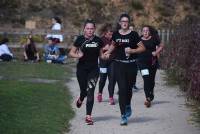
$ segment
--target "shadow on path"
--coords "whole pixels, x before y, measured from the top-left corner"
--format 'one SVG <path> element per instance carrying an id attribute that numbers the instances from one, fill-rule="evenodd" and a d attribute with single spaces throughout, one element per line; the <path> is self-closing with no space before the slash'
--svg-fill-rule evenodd
<path id="1" fill-rule="evenodd" d="M 119 119 L 119 117 L 113 116 L 98 116 L 93 118 L 95 119 L 93 120 L 98 121 L 104 121 L 114 119 Z"/>
<path id="2" fill-rule="evenodd" d="M 155 105 L 159 104 L 172 103 L 169 101 L 153 101 L 152 104 Z"/>
<path id="3" fill-rule="evenodd" d="M 129 122 L 130 123 L 141 123 L 150 122 L 151 120 L 151 122 L 158 119 L 150 117 L 148 117 L 142 116 L 144 117 L 135 117 L 130 119 Z"/>

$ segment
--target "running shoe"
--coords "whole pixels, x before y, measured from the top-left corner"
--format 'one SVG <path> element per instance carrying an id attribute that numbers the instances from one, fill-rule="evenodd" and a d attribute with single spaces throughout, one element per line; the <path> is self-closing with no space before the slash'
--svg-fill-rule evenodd
<path id="1" fill-rule="evenodd" d="M 131 105 L 127 105 L 125 111 L 125 115 L 128 119 L 132 114 L 132 112 Z"/>
<path id="2" fill-rule="evenodd" d="M 151 107 L 151 101 L 147 99 L 144 103 L 144 104 L 147 108 Z"/>
<path id="3" fill-rule="evenodd" d="M 97 101 L 100 102 L 102 102 L 102 94 L 100 93 L 98 93 L 97 97 Z"/>
<path id="4" fill-rule="evenodd" d="M 113 97 L 110 97 L 109 100 L 109 104 L 111 105 L 115 105 L 115 102 Z"/>
<path id="5" fill-rule="evenodd" d="M 79 97 L 76 102 L 77 109 L 78 108 L 80 108 L 82 104 L 82 101 L 80 99 L 80 97 Z"/>
<path id="6" fill-rule="evenodd" d="M 85 123 L 88 125 L 93 125 L 94 122 L 93 121 L 91 116 L 87 116 L 85 120 Z"/>
<path id="7" fill-rule="evenodd" d="M 123 116 L 122 114 L 121 119 L 120 125 L 123 126 L 127 125 L 128 123 L 127 117 L 124 115 Z"/>

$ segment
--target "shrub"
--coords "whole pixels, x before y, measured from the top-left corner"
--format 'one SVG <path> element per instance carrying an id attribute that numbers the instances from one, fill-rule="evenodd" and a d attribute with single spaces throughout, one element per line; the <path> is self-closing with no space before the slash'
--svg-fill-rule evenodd
<path id="1" fill-rule="evenodd" d="M 132 0 L 131 3 L 131 7 L 136 10 L 143 10 L 144 8 L 144 7 L 140 1 L 136 0 Z"/>
<path id="2" fill-rule="evenodd" d="M 168 9 L 166 9 L 168 8 L 162 5 L 155 5 L 154 7 L 156 11 L 160 13 L 161 16 L 168 17 L 172 15 L 171 11 Z"/>
<path id="3" fill-rule="evenodd" d="M 172 39 L 168 45 L 166 45 L 164 53 L 164 65 L 166 65 L 167 70 L 171 72 L 173 72 L 174 77 L 175 77 L 183 90 L 186 91 L 189 97 L 194 99 L 200 101 L 200 69 L 200 43 L 199 45 L 200 39 L 200 25 L 196 19 L 191 19 L 187 21 L 176 27 L 175 26 L 174 34 L 172 38 Z"/>
<path id="4" fill-rule="evenodd" d="M 44 42 L 44 37 L 41 35 L 33 35 L 32 37 L 34 41 L 34 42 L 39 43 L 44 43 L 45 41 Z M 27 39 L 27 36 L 21 36 L 19 42 L 21 43 L 19 44 L 23 44 L 22 45 L 26 43 Z"/>

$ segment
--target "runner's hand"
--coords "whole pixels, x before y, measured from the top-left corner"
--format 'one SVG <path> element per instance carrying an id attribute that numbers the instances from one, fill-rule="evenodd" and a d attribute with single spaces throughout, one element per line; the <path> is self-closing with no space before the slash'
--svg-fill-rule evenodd
<path id="1" fill-rule="evenodd" d="M 154 50 L 152 53 L 153 56 L 157 56 L 156 52 Z"/>
<path id="2" fill-rule="evenodd" d="M 84 55 L 83 52 L 80 50 L 78 50 L 77 53 L 78 58 L 84 57 L 82 56 Z"/>

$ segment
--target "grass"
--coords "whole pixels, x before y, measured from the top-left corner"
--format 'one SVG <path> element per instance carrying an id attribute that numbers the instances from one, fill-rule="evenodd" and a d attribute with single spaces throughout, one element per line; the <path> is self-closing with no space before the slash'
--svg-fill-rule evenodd
<path id="1" fill-rule="evenodd" d="M 189 122 L 193 124 L 198 127 L 200 127 L 200 106 L 199 102 L 192 99 L 188 99 L 187 104 L 186 102 L 186 106 L 190 108 L 192 112 L 191 115 L 191 119 L 190 117 Z"/>
<path id="2" fill-rule="evenodd" d="M 12 79 L 19 78 L 35 78 L 52 79 L 58 79 L 60 80 L 66 78 L 67 75 L 70 75 L 69 70 L 70 69 L 61 65 L 55 64 L 49 64 L 42 62 L 38 64 L 39 63 L 34 64 L 30 63 L 18 62 L 13 62 L 11 63 L 0 63 L 0 75 L 7 78 L 14 78 Z"/>
<path id="3" fill-rule="evenodd" d="M 71 100 L 71 97 L 66 86 L 64 85 L 66 81 L 63 81 L 69 76 L 70 72 L 69 68 L 61 65 L 45 64 L 44 63 L 38 64 L 24 64 L 15 62 L 17 63 L 1 63 L 0 68 L 0 73 L 2 77 L 6 76 L 10 79 L 0 80 L 0 134 L 60 134 L 65 131 L 69 130 L 69 121 L 74 115 L 70 104 Z M 13 76 L 14 78 L 18 77 L 19 79 L 24 77 L 28 78 L 30 77 L 37 78 L 54 79 L 58 79 L 59 81 L 55 83 L 48 83 L 50 84 L 42 83 L 36 83 L 25 81 L 18 81 L 17 79 L 13 80 Z"/>
<path id="4" fill-rule="evenodd" d="M 189 109 L 190 107 L 191 112 L 191 116 L 189 120 L 190 123 L 195 125 L 199 127 L 200 127 L 200 106 L 199 102 L 188 96 L 186 99 L 187 100 L 186 103 L 187 101 L 186 105 Z M 164 78 L 165 80 L 167 85 L 170 86 L 175 86 L 179 85 L 181 89 L 182 89 L 180 85 L 180 82 L 175 75 L 175 72 L 173 72 L 178 70 L 167 70 L 165 71 L 166 77 Z M 182 91 L 186 92 L 183 90 L 182 90 Z"/>
<path id="5" fill-rule="evenodd" d="M 167 85 L 170 86 L 174 86 L 179 84 L 174 72 L 174 70 L 165 70 L 166 77 L 164 78 L 166 82 Z"/>

